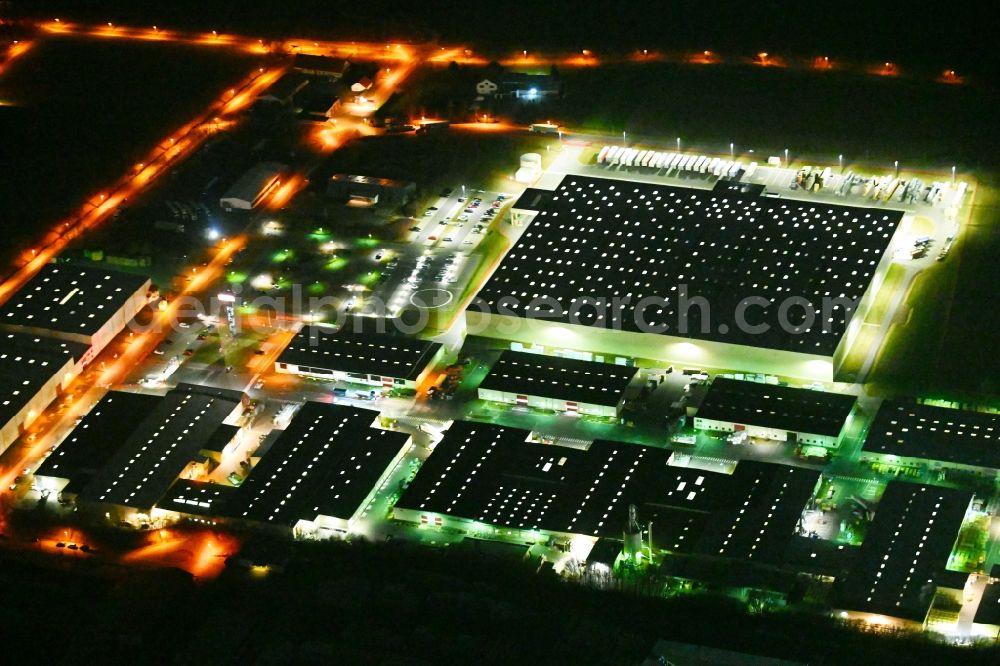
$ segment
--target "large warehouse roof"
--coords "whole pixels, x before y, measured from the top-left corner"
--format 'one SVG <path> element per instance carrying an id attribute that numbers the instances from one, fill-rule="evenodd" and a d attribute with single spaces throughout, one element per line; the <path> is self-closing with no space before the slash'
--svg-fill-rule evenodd
<path id="1" fill-rule="evenodd" d="M 0 426 L 6 424 L 34 398 L 39 389 L 43 386 L 70 361 L 78 361 L 89 348 L 85 344 L 55 340 L 21 333 L 0 333 Z"/>
<path id="2" fill-rule="evenodd" d="M 66 490 L 79 491 L 104 466 L 115 452 L 135 429 L 140 415 L 149 413 L 161 402 L 162 398 L 150 395 L 113 391 L 108 393 L 90 410 L 51 456 L 47 458 L 34 475 L 66 479 L 70 482 Z"/>
<path id="3" fill-rule="evenodd" d="M 618 404 L 625 390 L 637 372 L 635 367 L 579 360 L 513 351 L 504 351 L 479 388 L 598 405 L 613 406 Z"/>
<path id="4" fill-rule="evenodd" d="M 889 455 L 918 458 L 997 469 L 1000 465 L 1000 414 L 982 413 L 921 404 L 900 400 L 886 400 L 882 404 L 870 428 L 863 446 L 864 451 Z"/>
<path id="5" fill-rule="evenodd" d="M 991 579 L 997 580 L 986 585 L 974 618 L 974 623 L 984 625 L 992 625 L 996 626 L 1000 625 L 1000 580 L 995 579 L 1000 579 L 1000 565 L 994 565 L 991 571 Z"/>
<path id="6" fill-rule="evenodd" d="M 806 505 L 816 489 L 820 473 L 814 470 L 745 460 L 739 463 L 733 476 L 733 486 L 728 496 L 728 505 L 713 514 L 696 548 L 700 553 L 711 556 L 774 563 L 782 561 Z"/>
<path id="7" fill-rule="evenodd" d="M 959 490 L 893 481 L 889 483 L 875 511 L 875 517 L 867 531 L 857 563 L 847 576 L 840 591 L 842 608 L 920 621 L 924 620 L 934 596 L 934 582 L 947 563 L 972 498 L 971 494 Z"/>
<path id="8" fill-rule="evenodd" d="M 398 455 L 409 439 L 409 434 L 373 428 L 376 412 L 343 406 L 308 401 L 297 413 L 288 427 L 277 439 L 234 496 L 227 509 L 229 515 L 248 520 L 292 527 L 300 520 L 314 520 L 321 515 L 348 520 L 354 515 L 393 459 Z"/>
<path id="9" fill-rule="evenodd" d="M 47 265 L 20 290 L 16 292 L 0 310 L 0 324 L 35 328 L 88 336 L 95 333 L 139 290 L 148 282 L 148 278 L 134 274 L 89 267 L 85 268 L 62 263 Z"/>
<path id="10" fill-rule="evenodd" d="M 712 383 L 696 414 L 700 418 L 797 432 L 835 437 L 839 435 L 856 401 L 855 395 L 833 393 L 717 377 Z"/>
<path id="11" fill-rule="evenodd" d="M 165 494 L 187 465 L 197 458 L 205 442 L 209 440 L 222 422 L 241 404 L 241 392 L 182 384 L 167 394 L 150 410 L 116 452 L 80 493 L 80 500 L 131 507 L 143 510 L 151 509 Z"/>
<path id="12" fill-rule="evenodd" d="M 670 450 L 596 440 L 585 450 L 528 443 L 528 431 L 460 420 L 452 425 L 397 504 L 400 508 L 438 513 L 507 527 L 620 538 L 631 503 L 640 506 L 640 519 L 647 520 L 659 511 L 653 521 L 667 529 L 667 520 L 686 522 L 691 515 L 711 513 L 724 499 L 731 481 L 728 475 L 669 466 Z M 684 527 L 675 530 L 683 537 Z"/>
<path id="13" fill-rule="evenodd" d="M 354 332 L 350 326 L 343 326 L 338 329 L 320 326 L 305 326 L 292 340 L 288 346 L 280 355 L 276 362 L 357 374 L 370 374 L 405 379 L 416 379 L 425 368 L 440 348 L 442 344 L 386 333 Z"/>
<path id="14" fill-rule="evenodd" d="M 826 297 L 859 300 L 865 292 L 903 215 L 901 211 L 769 198 L 736 192 L 730 193 L 572 175 L 566 175 L 550 198 L 530 192 L 531 203 L 519 199 L 514 209 L 537 206 L 537 215 L 478 296 L 491 313 L 575 323 L 607 329 L 649 332 L 820 355 L 832 356 L 850 320 L 843 307 L 836 307 L 809 327 L 803 326 L 802 307 L 791 307 L 784 315 L 802 330 L 782 331 L 777 306 L 788 297 L 804 298 L 820 313 Z M 767 307 L 753 305 L 744 311 L 736 307 L 747 297 L 764 297 L 773 303 Z M 768 324 L 767 332 L 743 332 L 737 324 L 741 315 L 750 325 Z M 680 303 L 685 292 L 688 298 L 705 297 L 710 309 Z M 587 303 L 593 298 L 606 299 L 601 309 Z M 613 308 L 614 298 L 628 299 L 621 308 Z"/>

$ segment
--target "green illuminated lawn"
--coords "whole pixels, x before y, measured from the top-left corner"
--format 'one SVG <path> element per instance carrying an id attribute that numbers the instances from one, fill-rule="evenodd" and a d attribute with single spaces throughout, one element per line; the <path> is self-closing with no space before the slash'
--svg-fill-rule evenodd
<path id="1" fill-rule="evenodd" d="M 367 286 L 371 286 L 377 283 L 381 279 L 382 275 L 380 271 L 373 270 L 360 275 L 356 279 L 357 283 L 362 284 Z"/>
<path id="2" fill-rule="evenodd" d="M 906 273 L 905 269 L 900 264 L 892 263 L 889 268 L 884 281 L 874 301 L 865 318 L 865 323 L 878 324 L 883 321 Z"/>
<path id="3" fill-rule="evenodd" d="M 272 257 L 272 263 L 283 263 L 290 259 L 294 257 L 294 251 L 290 249 L 283 249 L 275 253 Z"/>
<path id="4" fill-rule="evenodd" d="M 340 257 L 334 257 L 328 261 L 324 267 L 326 270 L 333 271 L 337 271 L 341 270 L 347 266 L 349 262 L 346 258 Z"/>

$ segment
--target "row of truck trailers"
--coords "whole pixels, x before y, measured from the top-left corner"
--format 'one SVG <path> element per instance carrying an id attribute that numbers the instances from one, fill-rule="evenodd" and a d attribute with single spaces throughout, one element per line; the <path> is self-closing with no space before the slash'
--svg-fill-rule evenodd
<path id="1" fill-rule="evenodd" d="M 634 149 L 621 146 L 606 145 L 599 151 L 596 161 L 598 165 L 650 168 L 656 170 L 661 170 L 709 174 L 720 177 L 736 178 L 743 171 L 743 176 L 749 178 L 756 171 L 757 163 L 752 161 L 746 168 L 741 160 L 726 160 L 722 158 L 688 154 Z"/>

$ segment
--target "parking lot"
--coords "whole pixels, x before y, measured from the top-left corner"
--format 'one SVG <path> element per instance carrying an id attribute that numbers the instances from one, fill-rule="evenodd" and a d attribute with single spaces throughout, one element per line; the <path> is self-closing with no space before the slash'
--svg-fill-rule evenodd
<path id="1" fill-rule="evenodd" d="M 443 249 L 467 254 L 476 248 L 492 222 L 499 217 L 514 198 L 509 194 L 489 192 L 459 186 L 441 191 L 438 196 L 409 229 L 410 239 L 413 243 L 436 249 Z"/>

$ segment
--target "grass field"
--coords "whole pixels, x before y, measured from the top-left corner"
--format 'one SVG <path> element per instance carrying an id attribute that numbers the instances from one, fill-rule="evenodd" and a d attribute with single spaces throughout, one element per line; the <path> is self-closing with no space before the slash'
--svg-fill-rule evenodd
<path id="1" fill-rule="evenodd" d="M 893 296 L 900 287 L 900 283 L 905 276 L 905 269 L 898 264 L 893 263 L 888 270 L 884 281 L 874 301 L 865 318 L 865 323 L 872 324 L 877 324 L 882 321 L 888 312 Z"/>
<path id="2" fill-rule="evenodd" d="M 1000 144 L 1000 130 L 994 112 L 1000 97 L 994 89 L 974 85 L 948 86 L 928 80 L 872 76 L 857 73 L 757 67 L 742 65 L 697 65 L 662 63 L 642 63 L 559 69 L 564 95 L 536 103 L 503 103 L 498 113 L 519 125 L 550 119 L 572 129 L 642 136 L 681 137 L 690 149 L 719 149 L 734 141 L 738 150 L 778 155 L 787 147 L 796 158 L 831 161 L 843 153 L 846 163 L 869 162 L 940 168 L 956 164 L 959 170 L 1000 167 L 1000 152 L 983 150 L 983 146 Z M 487 70 L 482 67 L 420 69 L 397 99 L 396 110 L 403 113 L 452 116 L 463 113 L 474 94 L 474 84 Z"/>
<path id="3" fill-rule="evenodd" d="M 951 397 L 977 400 L 995 398 L 1000 391 L 1000 355 L 996 352 L 1000 337 L 1000 311 L 992 304 L 998 277 L 996 259 L 1000 254 L 997 187 L 981 185 L 974 201 L 971 220 L 963 229 L 949 258 L 918 275 L 907 294 L 906 303 L 908 310 L 893 325 L 870 377 L 872 392 L 882 394 L 899 393 L 932 397 Z"/>

